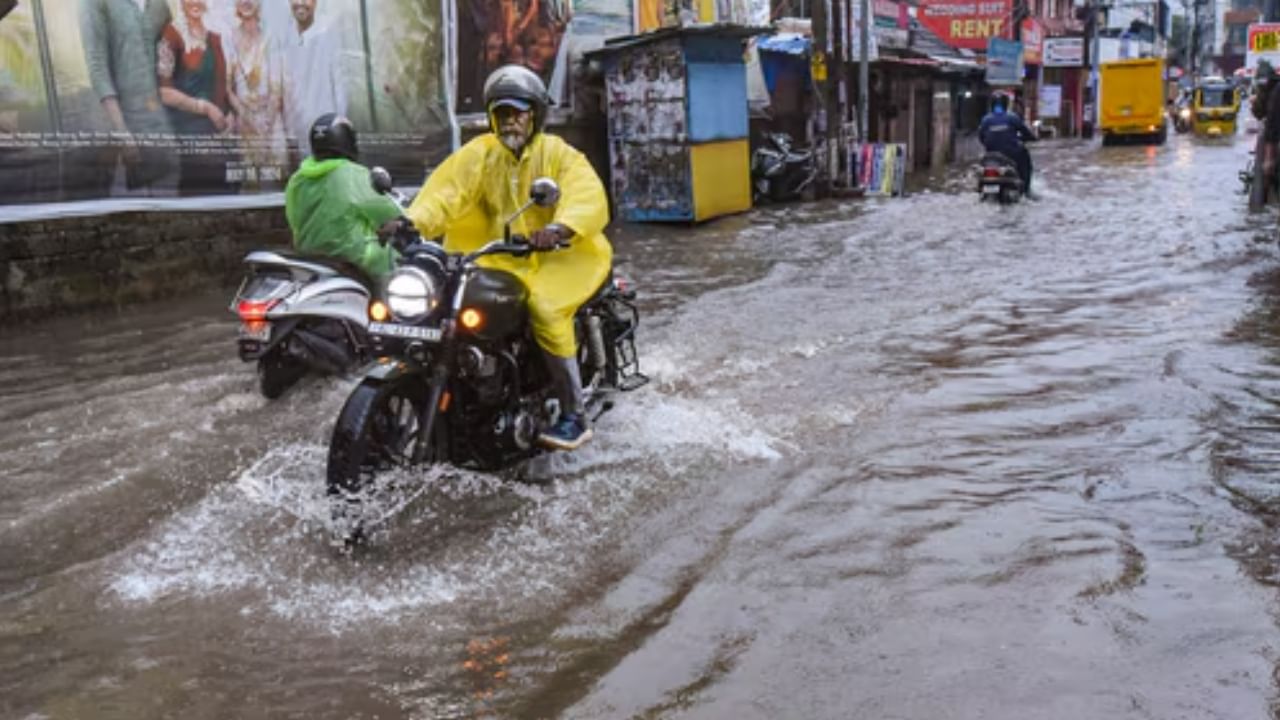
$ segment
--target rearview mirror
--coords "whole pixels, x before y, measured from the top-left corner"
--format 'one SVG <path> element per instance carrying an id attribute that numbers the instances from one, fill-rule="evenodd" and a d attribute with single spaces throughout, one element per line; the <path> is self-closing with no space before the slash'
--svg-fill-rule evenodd
<path id="1" fill-rule="evenodd" d="M 541 177 L 534 180 L 531 187 L 530 198 L 533 203 L 541 207 L 551 207 L 557 204 L 560 197 L 560 189 L 557 183 L 553 179 L 546 177 Z"/>
<path id="2" fill-rule="evenodd" d="M 370 169 L 369 174 L 372 187 L 380 194 L 387 194 L 391 192 L 393 188 L 392 179 L 390 173 L 384 168 L 380 166 L 376 166 Z"/>

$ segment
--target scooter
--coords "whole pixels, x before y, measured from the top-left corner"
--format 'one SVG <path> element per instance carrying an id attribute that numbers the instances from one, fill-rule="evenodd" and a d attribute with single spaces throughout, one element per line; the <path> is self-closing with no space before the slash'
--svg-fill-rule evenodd
<path id="1" fill-rule="evenodd" d="M 240 360 L 257 363 L 260 393 L 269 399 L 277 398 L 307 374 L 344 375 L 351 373 L 371 358 L 370 340 L 367 332 L 371 279 L 354 265 L 336 259 L 299 255 L 291 252 L 259 250 L 246 255 L 247 272 L 229 309 L 242 320 L 237 335 Z"/>
<path id="2" fill-rule="evenodd" d="M 782 202 L 800 198 L 817 176 L 817 166 L 811 150 L 793 150 L 791 137 L 784 133 L 769 133 L 764 136 L 764 142 L 753 152 L 751 170 L 755 201 Z"/>
<path id="3" fill-rule="evenodd" d="M 992 198 L 1002 205 L 1014 203 L 1021 199 L 1023 192 L 1023 182 L 1014 161 L 1002 153 L 988 152 L 980 160 L 978 170 L 978 189 L 981 202 Z"/>

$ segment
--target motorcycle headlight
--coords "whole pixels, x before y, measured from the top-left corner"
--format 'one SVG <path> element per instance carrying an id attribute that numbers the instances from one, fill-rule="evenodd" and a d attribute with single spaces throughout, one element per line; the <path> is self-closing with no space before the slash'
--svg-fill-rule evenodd
<path id="1" fill-rule="evenodd" d="M 1184 119 L 1190 119 L 1192 114 L 1190 109 L 1185 109 L 1185 108 L 1181 110 L 1181 117 Z"/>
<path id="2" fill-rule="evenodd" d="M 396 320 L 408 323 L 418 322 L 426 317 L 435 306 L 438 293 L 436 282 L 431 276 L 422 270 L 412 267 L 404 267 L 395 271 L 388 279 L 386 289 L 388 307 Z"/>

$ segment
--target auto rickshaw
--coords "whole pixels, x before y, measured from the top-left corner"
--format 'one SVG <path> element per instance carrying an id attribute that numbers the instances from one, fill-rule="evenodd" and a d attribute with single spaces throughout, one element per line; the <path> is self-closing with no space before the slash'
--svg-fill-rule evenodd
<path id="1" fill-rule="evenodd" d="M 1207 78 L 1198 83 L 1193 92 L 1191 111 L 1194 121 L 1193 128 L 1196 135 L 1208 137 L 1233 136 L 1237 128 L 1237 118 L 1240 108 L 1240 94 L 1232 83 L 1220 78 Z"/>

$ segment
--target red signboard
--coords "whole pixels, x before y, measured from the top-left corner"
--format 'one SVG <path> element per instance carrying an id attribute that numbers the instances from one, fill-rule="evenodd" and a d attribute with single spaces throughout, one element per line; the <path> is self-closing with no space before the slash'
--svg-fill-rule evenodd
<path id="1" fill-rule="evenodd" d="M 937 35 L 945 42 L 953 47 L 985 51 L 991 38 L 1010 38 L 1011 0 L 922 0 L 919 6 L 917 17 L 921 24 Z"/>
<path id="2" fill-rule="evenodd" d="M 1024 48 L 1024 62 L 1028 65 L 1038 65 L 1042 64 L 1045 34 L 1044 27 L 1036 18 L 1027 18 L 1022 22 L 1021 37 Z"/>

